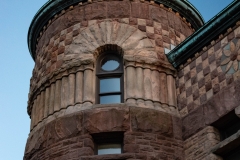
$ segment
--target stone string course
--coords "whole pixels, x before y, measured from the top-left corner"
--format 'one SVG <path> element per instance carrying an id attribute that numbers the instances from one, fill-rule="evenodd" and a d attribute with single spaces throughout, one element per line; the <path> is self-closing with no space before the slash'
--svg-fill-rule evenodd
<path id="1" fill-rule="evenodd" d="M 33 102 L 31 109 L 31 130 L 35 127 L 41 122 L 44 121 L 44 125 L 51 120 L 53 120 L 53 117 L 59 118 L 61 114 L 61 110 L 66 109 L 69 107 L 76 107 L 76 110 L 90 108 L 95 102 L 95 74 L 91 65 L 87 65 L 87 67 L 80 66 L 75 72 L 65 73 L 63 77 L 54 79 L 54 83 L 52 83 L 47 87 L 43 90 L 40 93 Z M 153 70 L 144 66 L 140 65 L 133 63 L 127 63 L 125 71 L 126 76 L 125 85 L 125 97 L 126 103 L 131 104 L 135 104 L 141 107 L 146 108 L 150 108 L 170 113 L 171 114 L 178 115 L 176 106 L 177 104 L 176 99 L 175 78 L 171 74 L 167 75 L 164 71 Z M 132 79 L 133 74 L 139 80 L 135 83 Z"/>
<path id="2" fill-rule="evenodd" d="M 205 50 L 200 56 L 193 60 L 187 65 L 183 68 L 179 70 L 176 82 L 177 86 L 178 103 L 178 107 L 180 111 L 182 118 L 195 109 L 199 106 L 205 103 L 220 91 L 222 90 L 236 80 L 239 79 L 240 74 L 239 70 L 233 74 L 229 74 L 224 72 L 221 67 L 221 61 L 223 53 L 223 48 L 228 44 L 234 39 L 238 39 L 240 36 L 240 27 L 238 26 L 224 37 L 212 46 Z"/>
<path id="3" fill-rule="evenodd" d="M 104 6 L 108 4 L 112 4 L 114 2 L 99 2 L 83 6 L 79 6 L 73 10 L 66 12 L 61 16 L 55 19 L 42 35 L 37 46 L 37 53 L 35 70 L 33 72 L 33 77 L 39 81 L 40 77 L 46 75 L 60 67 L 63 62 L 63 57 L 66 55 L 65 50 L 66 46 L 70 45 L 75 37 L 85 28 L 91 25 L 101 23 L 106 17 L 102 17 L 100 16 L 104 10 Z M 156 51 L 161 58 L 165 58 L 163 51 L 163 47 L 170 48 L 170 44 L 176 45 L 183 41 L 183 40 L 193 32 L 178 18 L 180 17 L 173 16 L 174 14 L 156 6 L 133 2 L 116 1 L 115 7 L 116 6 L 128 4 L 127 8 L 122 9 L 129 10 L 129 6 L 135 7 L 139 13 L 135 15 L 126 15 L 126 18 L 122 17 L 118 14 L 113 19 L 108 19 L 113 22 L 115 21 L 121 23 L 127 24 L 136 28 L 143 32 L 145 32 L 149 39 L 155 41 L 156 45 Z M 86 8 L 92 8 L 97 16 L 94 16 L 85 20 L 83 17 L 77 17 L 74 15 L 79 15 L 80 10 L 89 10 Z M 172 17 L 177 20 L 173 21 L 167 20 L 168 16 L 172 16 Z M 123 13 L 128 13 L 127 10 Z M 67 22 L 63 21 L 67 19 Z M 96 11 L 94 10 L 96 6 Z M 83 12 L 86 14 L 88 12 Z"/>
<path id="4" fill-rule="evenodd" d="M 85 110 L 61 117 L 60 119 L 56 119 L 32 132 L 29 136 L 25 152 L 25 156 L 24 159 L 32 159 L 30 160 L 40 159 L 49 160 L 54 158 L 59 159 L 67 159 L 72 160 L 79 159 L 120 159 L 122 158 L 127 160 L 140 159 L 144 160 L 153 159 L 159 160 L 160 159 L 176 159 L 183 160 L 183 147 L 181 137 L 181 122 L 179 118 L 170 115 L 166 113 L 150 109 L 147 109 L 119 104 L 118 106 L 110 105 L 99 105 L 89 110 Z M 94 143 L 91 134 L 105 132 L 111 132 L 115 131 L 124 131 L 123 154 L 115 155 L 106 155 L 98 156 L 94 155 Z"/>
<path id="5" fill-rule="evenodd" d="M 178 14 L 157 5 L 146 5 L 145 3 L 120 1 L 108 2 L 103 1 L 81 6 L 81 5 L 73 7 L 57 16 L 50 22 L 48 27 L 45 27 L 45 31 L 41 33 L 41 37 L 37 46 L 35 64 L 32 77 L 31 82 L 28 106 L 28 112 L 30 116 L 34 101 L 44 93 L 51 85 L 55 84 L 57 80 L 61 80 L 65 76 L 72 74 L 76 74 L 81 66 L 89 65 L 93 66 L 92 70 L 94 74 L 95 62 L 98 48 L 107 44 L 119 45 L 123 50 L 123 54 L 124 60 L 128 61 L 142 62 L 142 67 L 144 68 L 145 63 L 154 64 L 166 67 L 165 73 L 168 75 L 168 79 L 173 79 L 170 77 L 175 77 L 175 71 L 168 62 L 164 53 L 164 48 L 170 48 L 170 44 L 176 45 L 183 41 L 188 36 L 192 33 L 192 30 Z M 175 107 L 176 105 L 174 101 L 165 99 L 162 103 Z M 114 8 L 121 6 L 123 11 L 115 13 L 117 9 Z M 105 8 L 109 5 L 111 9 L 106 12 Z M 174 18 L 174 21 L 167 19 L 170 17 Z M 175 88 L 169 88 L 173 93 Z M 170 83 L 174 84 L 174 80 L 170 80 Z M 136 57 L 131 60 L 127 57 Z M 133 8 L 136 12 L 132 12 Z M 134 41 L 139 43 L 131 43 Z M 94 99 L 90 102 L 94 103 Z M 129 32 L 125 33 L 126 29 Z M 162 70 L 160 66 L 160 72 Z M 44 101 L 43 99 L 38 101 Z"/>
<path id="6" fill-rule="evenodd" d="M 170 45 L 178 45 L 194 32 L 189 23 L 179 13 L 175 13 L 171 8 L 167 8 L 152 1 L 124 1 L 90 1 L 73 6 L 54 16 L 44 28 L 39 37 L 35 57 L 35 65 L 31 82 L 28 106 L 28 112 L 31 117 L 31 129 L 25 151 L 24 160 L 36 160 L 40 159 L 49 160 L 55 159 L 60 160 L 98 160 L 102 159 L 147 160 L 184 160 L 184 148 L 188 157 L 194 157 L 191 151 L 190 141 L 195 141 L 190 137 L 197 133 L 199 127 L 206 127 L 198 125 L 194 128 L 192 118 L 180 119 L 177 106 L 177 91 L 175 87 L 177 75 L 176 71 L 168 61 L 164 53 L 164 48 L 170 49 Z M 95 80 L 96 60 L 98 55 L 109 49 L 117 52 L 123 57 L 124 65 L 124 103 L 108 105 L 95 104 Z M 94 142 L 91 134 L 106 132 L 114 132 L 117 131 L 124 132 L 123 153 L 116 155 L 94 155 Z M 204 138 L 212 133 L 206 131 Z M 190 128 L 185 127 L 190 120 Z M 194 119 L 199 120 L 198 116 L 193 115 Z M 132 78 L 137 78 L 136 83 Z M 181 131 L 183 126 L 185 130 Z M 185 141 L 183 144 L 183 136 Z M 199 157 L 203 157 L 200 153 Z"/>
<path id="7" fill-rule="evenodd" d="M 142 18 L 147 19 L 149 18 L 148 13 L 144 13 L 141 11 L 147 11 L 148 9 L 149 8 L 145 5 L 152 5 L 160 7 L 166 11 L 169 12 L 175 13 L 175 15 L 179 17 L 184 23 L 190 27 L 191 27 L 191 24 L 187 21 L 185 17 L 182 17 L 179 13 L 172 10 L 172 8 L 168 8 L 162 4 L 157 4 L 159 3 L 154 1 L 150 1 L 140 0 L 141 1 L 136 0 L 132 2 L 130 2 L 134 5 L 131 5 L 132 9 L 131 10 L 132 17 L 139 17 L 140 14 Z M 93 1 L 89 0 L 86 2 L 81 2 L 78 4 L 71 6 L 68 8 L 62 10 L 61 13 L 56 14 L 53 18 L 49 20 L 47 25 L 45 25 L 40 33 L 38 38 L 37 41 L 39 41 L 41 37 L 46 30 L 58 17 L 63 15 L 67 12 L 69 12 L 75 8 L 77 8 L 80 6 L 82 6 L 83 7 L 88 5 L 94 3 L 102 2 L 102 0 L 95 0 Z M 107 13 L 108 18 L 118 18 L 117 16 L 119 16 L 119 13 L 116 15 L 116 12 L 119 12 L 119 11 L 114 10 L 116 6 L 115 4 L 109 4 L 110 5 L 105 7 L 109 8 L 109 11 Z M 81 13 L 88 13 L 88 9 L 83 9 Z M 88 16 L 84 15 L 82 17 L 83 20 L 86 20 Z M 122 16 L 126 16 L 124 12 L 122 12 Z M 140 2 L 143 4 L 139 4 L 135 5 L 133 4 L 139 3 Z M 194 32 L 195 31 L 192 27 L 192 31 Z M 114 12 L 115 13 L 110 13 L 110 12 Z M 117 1 L 114 2 L 117 3 Z M 129 14 L 131 13 L 126 13 Z M 140 5 L 138 6 L 136 5 Z M 138 7 L 140 6 L 140 8 Z M 95 14 L 97 14 L 96 12 Z M 94 8 L 93 9 L 94 11 Z"/>

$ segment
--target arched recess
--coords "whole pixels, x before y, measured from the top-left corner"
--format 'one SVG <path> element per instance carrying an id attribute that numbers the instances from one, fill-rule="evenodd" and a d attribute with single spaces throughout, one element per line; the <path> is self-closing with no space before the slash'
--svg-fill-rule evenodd
<path id="1" fill-rule="evenodd" d="M 95 67 L 97 56 L 106 50 L 111 49 L 116 50 L 123 58 L 124 63 L 123 67 L 124 79 L 123 93 L 124 97 L 122 102 L 146 108 L 152 108 L 173 114 L 177 114 L 176 103 L 175 71 L 170 63 L 164 62 L 159 60 L 155 51 L 155 43 L 147 37 L 145 32 L 143 32 L 133 26 L 113 21 L 106 20 L 100 23 L 96 23 L 86 28 L 82 29 L 80 33 L 75 37 L 70 45 L 65 47 L 64 57 L 65 61 L 63 66 L 59 69 L 64 69 L 66 70 L 56 72 L 52 83 L 41 91 L 32 102 L 30 109 L 32 113 L 31 129 L 36 128 L 36 126 L 40 127 L 39 123 L 49 121 L 48 117 L 52 115 L 58 115 L 58 116 L 70 114 L 82 110 L 91 108 L 92 105 L 96 104 L 96 100 L 94 95 L 96 95 L 96 85 L 95 81 L 96 77 Z"/>
<path id="2" fill-rule="evenodd" d="M 96 77 L 96 97 L 95 102 L 98 104 L 103 104 L 120 103 L 124 103 L 124 81 L 123 52 L 122 48 L 116 45 L 111 44 L 107 44 L 105 45 L 100 47 L 95 51 L 96 63 L 95 67 Z"/>
<path id="3" fill-rule="evenodd" d="M 124 63 L 124 103 L 129 103 L 146 108 L 154 108 L 166 112 L 177 114 L 176 103 L 175 72 L 170 63 L 159 60 L 155 48 L 155 42 L 147 37 L 146 32 L 143 32 L 133 26 L 127 24 L 109 20 L 105 20 L 99 23 L 95 23 L 81 30 L 78 36 L 74 37 L 72 43 L 66 48 L 65 53 L 67 55 L 73 55 L 76 57 L 84 57 L 84 55 L 90 55 L 96 60 L 101 48 L 107 48 L 104 46 L 118 46 L 122 51 Z"/>
<path id="4" fill-rule="evenodd" d="M 124 51 L 124 55 L 138 56 L 142 56 L 150 58 L 157 58 L 155 51 L 154 53 L 155 46 L 153 42 L 147 37 L 146 32 L 143 32 L 136 28 L 127 24 L 121 23 L 115 21 L 105 20 L 104 22 L 98 23 L 93 24 L 86 28 L 81 31 L 78 36 L 74 37 L 72 44 L 67 47 L 65 53 L 68 54 L 93 54 L 96 50 L 98 48 L 107 44 L 114 44 L 120 47 Z"/>

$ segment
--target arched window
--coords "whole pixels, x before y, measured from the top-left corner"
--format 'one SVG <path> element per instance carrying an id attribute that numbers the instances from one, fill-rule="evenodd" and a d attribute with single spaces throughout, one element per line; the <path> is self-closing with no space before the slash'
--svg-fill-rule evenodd
<path id="1" fill-rule="evenodd" d="M 97 78 L 97 98 L 96 96 L 97 103 L 102 104 L 119 103 L 123 102 L 123 66 L 122 57 L 117 53 L 113 51 L 109 51 L 102 54 L 98 57 L 97 64 L 97 70 L 96 74 Z"/>

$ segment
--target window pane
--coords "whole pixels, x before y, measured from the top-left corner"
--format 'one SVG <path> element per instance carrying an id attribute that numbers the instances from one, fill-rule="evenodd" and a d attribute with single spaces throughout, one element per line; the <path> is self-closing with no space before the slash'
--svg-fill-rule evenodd
<path id="1" fill-rule="evenodd" d="M 102 65 L 101 66 L 103 70 L 108 71 L 112 71 L 118 68 L 119 66 L 119 62 L 115 60 L 111 59 L 107 59 L 109 60 L 103 60 Z"/>
<path id="2" fill-rule="evenodd" d="M 121 103 L 121 96 L 119 95 L 108 95 L 104 96 L 100 96 L 100 104 L 106 104 L 117 103 Z"/>
<path id="3" fill-rule="evenodd" d="M 121 152 L 121 144 L 100 144 L 102 145 L 98 145 L 98 155 L 109 154 L 120 154 Z"/>
<path id="4" fill-rule="evenodd" d="M 100 82 L 100 93 L 113 92 L 120 92 L 120 78 L 110 78 L 108 79 L 101 79 Z"/>

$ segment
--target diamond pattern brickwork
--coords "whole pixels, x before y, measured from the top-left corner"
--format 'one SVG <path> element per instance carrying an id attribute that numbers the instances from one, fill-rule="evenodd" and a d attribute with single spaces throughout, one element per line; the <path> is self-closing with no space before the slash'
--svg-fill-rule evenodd
<path id="1" fill-rule="evenodd" d="M 204 104 L 207 101 L 214 95 L 237 79 L 239 79 L 240 73 L 239 69 L 234 72 L 226 72 L 226 68 L 225 70 L 222 64 L 221 66 L 223 60 L 224 54 L 231 44 L 236 44 L 235 48 L 237 48 L 237 42 L 239 39 L 240 31 L 240 27 L 239 27 L 229 33 L 222 39 L 217 42 L 213 45 L 207 48 L 204 48 L 200 54 L 198 53 L 195 55 L 199 55 L 193 60 L 189 61 L 189 63 L 179 70 L 176 85 L 177 85 L 178 105 L 181 115 L 184 116 L 190 112 L 195 109 L 200 105 Z"/>

